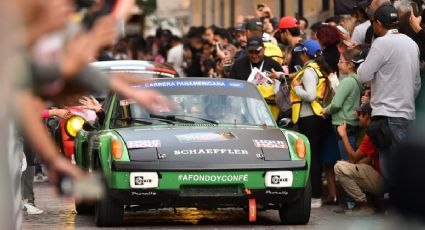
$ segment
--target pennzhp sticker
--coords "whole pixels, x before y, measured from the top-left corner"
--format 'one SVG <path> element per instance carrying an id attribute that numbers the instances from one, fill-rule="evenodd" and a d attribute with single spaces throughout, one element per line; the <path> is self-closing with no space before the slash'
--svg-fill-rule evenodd
<path id="1" fill-rule="evenodd" d="M 284 149 L 288 148 L 286 141 L 278 140 L 258 140 L 254 139 L 253 141 L 255 146 L 259 148 L 277 148 Z"/>
<path id="2" fill-rule="evenodd" d="M 140 148 L 148 148 L 161 147 L 161 141 L 159 140 L 137 140 L 135 141 L 127 141 L 126 144 L 129 149 Z"/>

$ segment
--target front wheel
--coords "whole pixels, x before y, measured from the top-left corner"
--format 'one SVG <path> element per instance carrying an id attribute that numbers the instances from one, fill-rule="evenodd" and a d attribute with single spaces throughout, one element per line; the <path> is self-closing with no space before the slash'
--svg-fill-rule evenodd
<path id="1" fill-rule="evenodd" d="M 83 203 L 79 203 L 75 202 L 75 208 L 78 214 L 81 215 L 93 215 L 94 213 L 94 206 L 93 204 L 89 204 L 84 202 Z"/>
<path id="2" fill-rule="evenodd" d="M 121 226 L 123 221 L 124 207 L 124 205 L 120 202 L 112 198 L 110 195 L 106 194 L 104 198 L 98 202 L 97 203 L 95 207 L 95 221 L 97 226 L 102 227 L 112 227 Z"/>
<path id="3" fill-rule="evenodd" d="M 106 191 L 104 197 L 96 203 L 94 213 L 95 211 L 95 222 L 97 226 L 102 227 L 112 227 L 121 226 L 123 221 L 124 209 L 124 204 L 117 200 L 112 197 L 108 191 Z M 96 160 L 95 169 L 100 173 L 102 173 L 100 160 L 97 158 Z"/>
<path id="4" fill-rule="evenodd" d="M 312 195 L 310 180 L 308 180 L 307 184 L 298 200 L 292 203 L 288 204 L 283 204 L 279 209 L 279 214 L 282 224 L 293 225 L 306 225 L 309 221 L 311 209 L 311 193 Z"/>

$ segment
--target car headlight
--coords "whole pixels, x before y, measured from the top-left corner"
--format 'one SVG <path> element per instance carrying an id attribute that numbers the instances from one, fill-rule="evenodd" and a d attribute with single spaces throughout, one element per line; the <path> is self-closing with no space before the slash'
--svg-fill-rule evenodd
<path id="1" fill-rule="evenodd" d="M 77 134 L 82 128 L 85 121 L 82 117 L 78 116 L 73 116 L 67 120 L 65 124 L 65 130 L 68 135 L 72 137 L 75 137 Z"/>

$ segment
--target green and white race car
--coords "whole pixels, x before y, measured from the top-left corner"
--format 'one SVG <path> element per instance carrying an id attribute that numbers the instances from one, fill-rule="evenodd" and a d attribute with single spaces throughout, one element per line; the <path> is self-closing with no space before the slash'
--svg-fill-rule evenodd
<path id="1" fill-rule="evenodd" d="M 309 180 L 310 158 L 310 149 L 308 140 L 304 135 L 278 127 L 273 119 L 266 103 L 255 86 L 248 82 L 226 79 L 190 78 L 179 79 L 159 79 L 136 87 L 158 90 L 178 105 L 174 111 L 155 114 L 151 114 L 145 109 L 132 101 L 115 94 L 108 96 L 104 103 L 105 119 L 94 124 L 88 124 L 77 134 L 75 148 L 75 160 L 78 166 L 87 171 L 97 171 L 105 177 L 107 190 L 104 197 L 94 205 L 95 221 L 98 226 L 118 226 L 122 224 L 124 211 L 131 205 L 138 205 L 142 208 L 190 207 L 205 208 L 240 207 L 246 209 L 250 221 L 256 221 L 256 209 L 278 209 L 283 224 L 307 224 L 310 216 L 311 186 Z M 76 204 L 77 213 L 86 213 L 92 211 L 93 207 L 86 204 Z"/>

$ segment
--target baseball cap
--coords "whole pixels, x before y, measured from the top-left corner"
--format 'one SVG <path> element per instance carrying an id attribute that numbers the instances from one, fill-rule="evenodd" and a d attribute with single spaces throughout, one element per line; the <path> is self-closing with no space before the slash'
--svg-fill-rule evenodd
<path id="1" fill-rule="evenodd" d="M 239 23 L 237 26 L 236 24 L 235 31 L 240 32 L 242 32 L 246 31 L 246 23 Z"/>
<path id="2" fill-rule="evenodd" d="M 255 19 L 251 19 L 246 22 L 246 29 L 253 30 L 258 30 L 262 31 L 263 30 L 263 26 L 262 22 L 258 19 L 254 18 Z"/>
<path id="3" fill-rule="evenodd" d="M 316 57 L 318 51 L 322 50 L 321 49 L 320 45 L 316 40 L 310 39 L 301 44 L 296 45 L 294 49 L 294 52 L 306 52 L 309 56 Z"/>
<path id="4" fill-rule="evenodd" d="M 399 20 L 399 19 L 396 8 L 392 5 L 388 3 L 385 3 L 378 7 L 374 13 L 374 19 L 377 20 L 386 26 L 393 26 L 398 24 Z"/>
<path id="5" fill-rule="evenodd" d="M 357 2 L 355 6 L 358 10 L 359 9 L 363 10 L 371 4 L 373 0 L 361 0 Z"/>
<path id="6" fill-rule="evenodd" d="M 368 103 L 364 103 L 354 109 L 356 112 L 360 112 L 365 113 L 371 115 L 372 113 L 372 109 L 370 105 L 370 102 L 366 102 Z"/>
<path id="7" fill-rule="evenodd" d="M 258 36 L 254 35 L 255 36 L 250 37 L 247 42 L 247 49 L 248 51 L 253 50 L 260 51 L 264 46 L 262 38 Z"/>
<path id="8" fill-rule="evenodd" d="M 278 27 L 280 29 L 297 28 L 299 27 L 297 19 L 291 16 L 285 16 L 280 19 Z"/>

